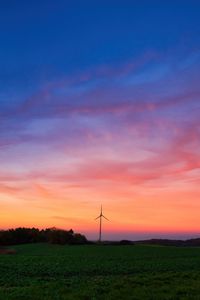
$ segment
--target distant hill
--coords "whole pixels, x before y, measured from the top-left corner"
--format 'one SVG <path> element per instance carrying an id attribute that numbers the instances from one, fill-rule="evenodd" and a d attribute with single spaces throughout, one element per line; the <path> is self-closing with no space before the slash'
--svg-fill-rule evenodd
<path id="1" fill-rule="evenodd" d="M 123 245 L 146 245 L 155 245 L 166 246 L 185 247 L 200 247 L 200 238 L 194 238 L 196 239 L 180 240 L 162 239 L 153 239 L 145 240 L 133 241 L 129 240 L 113 241 L 105 241 L 101 242 L 101 245 L 107 246 L 108 245 L 114 245 L 118 246 Z M 93 242 L 94 244 L 96 243 L 94 242 Z"/>
<path id="2" fill-rule="evenodd" d="M 183 247 L 186 246 L 190 246 L 194 247 L 196 246 L 200 246 L 200 238 L 194 238 L 196 239 L 180 240 L 162 239 L 152 239 L 140 241 L 136 241 L 133 243 L 138 244 L 146 244 L 155 245 L 172 246 L 179 246 Z"/>

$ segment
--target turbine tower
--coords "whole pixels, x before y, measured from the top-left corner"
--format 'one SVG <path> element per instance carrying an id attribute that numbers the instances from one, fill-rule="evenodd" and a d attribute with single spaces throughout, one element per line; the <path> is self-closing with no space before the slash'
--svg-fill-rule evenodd
<path id="1" fill-rule="evenodd" d="M 102 230 L 102 218 L 103 218 L 109 221 L 103 214 L 102 209 L 102 204 L 101 206 L 100 215 L 94 220 L 100 219 L 99 234 L 99 242 L 101 242 Z"/>

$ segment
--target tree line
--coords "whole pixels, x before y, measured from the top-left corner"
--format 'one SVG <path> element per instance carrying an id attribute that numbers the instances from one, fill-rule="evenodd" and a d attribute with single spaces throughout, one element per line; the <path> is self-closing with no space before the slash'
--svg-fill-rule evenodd
<path id="1" fill-rule="evenodd" d="M 62 245 L 69 244 L 87 244 L 88 242 L 85 236 L 79 233 L 75 233 L 72 229 L 68 230 L 64 230 L 55 228 L 49 228 L 40 230 L 37 228 L 30 228 L 18 227 L 20 228 L 4 230 L 0 230 L 0 245 L 4 246 L 9 245 L 13 245 L 29 243 L 41 243 L 62 244 Z"/>

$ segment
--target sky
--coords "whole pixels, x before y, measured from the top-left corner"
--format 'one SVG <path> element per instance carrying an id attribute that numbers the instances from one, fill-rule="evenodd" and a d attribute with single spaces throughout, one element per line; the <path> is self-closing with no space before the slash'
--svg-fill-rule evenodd
<path id="1" fill-rule="evenodd" d="M 73 229 L 84 234 L 90 239 L 98 239 L 98 221 L 93 220 L 99 215 L 101 203 L 105 215 L 110 221 L 103 221 L 103 239 L 139 239 L 156 237 L 179 238 L 197 237 L 200 233 L 200 86 L 199 82 L 200 62 L 200 1 L 127 1 L 91 1 L 37 0 L 33 1 L 17 0 L 0 0 L 0 207 L 0 228 L 4 229 L 19 226 L 44 228 L 53 226 L 65 229 Z"/>

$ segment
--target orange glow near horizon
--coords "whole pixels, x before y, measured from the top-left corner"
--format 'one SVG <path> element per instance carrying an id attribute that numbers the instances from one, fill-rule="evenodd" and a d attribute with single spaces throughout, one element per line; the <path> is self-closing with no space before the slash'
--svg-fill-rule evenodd
<path id="1" fill-rule="evenodd" d="M 127 183 L 123 178 L 123 184 L 117 186 L 115 181 L 99 182 L 91 183 L 84 186 L 61 186 L 60 183 L 42 183 L 38 180 L 32 180 L 30 187 L 28 183 L 23 189 L 17 190 L 1 189 L 2 200 L 0 205 L 1 211 L 1 229 L 10 228 L 19 226 L 45 228 L 54 226 L 59 228 L 70 229 L 84 233 L 90 238 L 95 238 L 98 233 L 98 222 L 93 219 L 98 215 L 101 202 L 103 205 L 104 214 L 111 220 L 103 222 L 103 229 L 104 235 L 110 237 L 119 235 L 121 237 L 128 234 L 129 238 L 135 239 L 135 233 L 142 236 L 146 233 L 158 233 L 166 235 L 182 233 L 190 235 L 196 235 L 200 229 L 199 222 L 200 201 L 199 203 L 199 192 L 194 190 L 198 188 L 195 183 L 191 183 L 182 187 L 167 187 L 166 185 L 160 188 L 149 185 L 144 187 L 133 187 L 128 178 Z M 117 174 L 111 174 L 108 176 L 118 178 Z"/>

